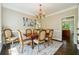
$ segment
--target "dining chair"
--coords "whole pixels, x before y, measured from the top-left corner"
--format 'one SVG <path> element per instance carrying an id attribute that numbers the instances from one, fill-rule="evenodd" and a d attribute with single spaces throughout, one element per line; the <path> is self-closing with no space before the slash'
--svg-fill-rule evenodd
<path id="1" fill-rule="evenodd" d="M 38 39 L 35 39 L 34 42 L 35 43 L 39 46 L 38 47 L 38 52 L 40 52 L 39 48 L 40 46 L 39 47 L 40 44 L 44 44 L 44 48 L 45 46 L 45 39 L 46 31 L 45 30 L 41 30 L 39 33 L 39 35 Z"/>
<path id="2" fill-rule="evenodd" d="M 51 42 L 53 43 L 52 41 L 53 33 L 53 29 L 46 29 L 46 39 L 44 40 L 48 43 L 48 47 Z"/>
<path id="3" fill-rule="evenodd" d="M 48 36 L 48 41 L 49 43 L 53 43 L 53 42 L 52 39 L 53 41 L 52 37 L 53 39 L 53 34 L 54 30 L 52 29 L 50 29 L 49 38 Z"/>
<path id="4" fill-rule="evenodd" d="M 40 29 L 33 29 L 33 34 L 35 35 L 35 39 L 38 39 Z"/>
<path id="5" fill-rule="evenodd" d="M 33 33 L 39 33 L 39 29 L 33 29 Z"/>
<path id="6" fill-rule="evenodd" d="M 5 29 L 4 32 L 5 42 L 6 44 L 10 43 L 14 44 L 12 43 L 18 38 L 14 36 L 11 29 Z"/>
<path id="7" fill-rule="evenodd" d="M 32 34 L 32 30 L 30 29 L 26 29 L 26 38 L 27 36 L 29 40 L 30 39 Z"/>
<path id="8" fill-rule="evenodd" d="M 23 53 L 24 43 L 23 42 L 22 35 L 20 31 L 20 30 L 17 31 L 18 35 L 19 39 L 18 37 L 21 49 L 22 54 Z"/>
<path id="9" fill-rule="evenodd" d="M 49 33 L 50 33 L 50 29 L 46 29 L 46 39 L 44 39 L 48 41 Z"/>
<path id="10" fill-rule="evenodd" d="M 18 37 L 21 49 L 22 54 L 23 52 L 23 50 L 25 46 L 31 43 L 31 40 L 27 40 L 25 41 L 22 36 L 22 34 L 20 30 L 16 31 L 18 32 L 19 39 Z"/>
<path id="11" fill-rule="evenodd" d="M 49 33 L 50 31 L 50 29 L 46 29 L 46 33 Z"/>

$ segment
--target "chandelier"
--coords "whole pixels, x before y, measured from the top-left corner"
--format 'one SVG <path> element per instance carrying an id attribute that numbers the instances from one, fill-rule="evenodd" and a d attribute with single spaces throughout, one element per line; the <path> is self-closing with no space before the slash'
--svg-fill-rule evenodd
<path id="1" fill-rule="evenodd" d="M 36 16 L 37 19 L 41 19 L 45 18 L 45 12 L 43 8 L 42 4 L 39 4 L 39 9 Z"/>

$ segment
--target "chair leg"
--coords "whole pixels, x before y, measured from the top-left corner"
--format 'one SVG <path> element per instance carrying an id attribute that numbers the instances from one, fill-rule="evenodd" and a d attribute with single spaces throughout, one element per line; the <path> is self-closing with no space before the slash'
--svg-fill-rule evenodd
<path id="1" fill-rule="evenodd" d="M 37 55 L 39 52 L 39 44 L 38 46 Z"/>
<path id="2" fill-rule="evenodd" d="M 23 53 L 23 46 L 21 46 L 21 53 Z"/>
<path id="3" fill-rule="evenodd" d="M 48 38 L 48 47 L 50 44 L 50 38 Z"/>
<path id="4" fill-rule="evenodd" d="M 39 48 L 41 47 L 39 45 L 41 44 L 38 44 L 38 51 L 37 55 L 41 50 Z M 46 49 L 46 44 L 44 42 L 44 46 Z"/>
<path id="5" fill-rule="evenodd" d="M 50 41 L 48 39 L 48 47 L 50 45 Z"/>
<path id="6" fill-rule="evenodd" d="M 30 47 L 29 46 L 27 53 L 28 55 L 29 51 Z"/>
<path id="7" fill-rule="evenodd" d="M 39 48 L 39 43 L 38 45 L 38 49 L 37 53 L 38 55 L 40 51 Z"/>
<path id="8" fill-rule="evenodd" d="M 53 40 L 51 38 L 51 42 L 53 45 Z"/>
<path id="9" fill-rule="evenodd" d="M 23 53 L 23 49 L 22 47 L 21 53 Z"/>
<path id="10" fill-rule="evenodd" d="M 40 52 L 39 47 L 39 43 L 38 46 L 38 52 Z"/>
<path id="11" fill-rule="evenodd" d="M 13 42 L 12 40 L 12 44 L 13 46 Z"/>
<path id="12" fill-rule="evenodd" d="M 52 38 L 49 38 L 48 43 L 48 44 L 53 43 L 52 40 Z"/>
<path id="13" fill-rule="evenodd" d="M 44 42 L 44 46 L 46 49 L 46 44 Z"/>

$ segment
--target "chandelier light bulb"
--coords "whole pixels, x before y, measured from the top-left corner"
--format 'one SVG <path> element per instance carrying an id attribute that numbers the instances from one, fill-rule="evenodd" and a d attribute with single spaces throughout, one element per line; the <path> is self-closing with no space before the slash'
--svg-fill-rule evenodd
<path id="1" fill-rule="evenodd" d="M 39 19 L 45 18 L 45 13 L 43 9 L 42 4 L 40 4 L 39 7 L 38 14 L 37 12 L 36 18 Z"/>

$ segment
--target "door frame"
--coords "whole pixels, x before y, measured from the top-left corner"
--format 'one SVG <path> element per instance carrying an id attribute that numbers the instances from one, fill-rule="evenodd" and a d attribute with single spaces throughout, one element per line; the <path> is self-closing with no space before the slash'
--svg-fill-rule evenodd
<path id="1" fill-rule="evenodd" d="M 61 19 L 61 29 L 64 29 L 62 27 L 63 19 L 70 18 L 72 18 L 73 16 L 74 20 L 73 18 L 74 24 L 74 28 L 75 28 L 75 16 L 73 15 L 69 16 L 66 16 Z M 73 36 L 73 43 L 74 41 L 74 34 Z M 76 29 L 73 30 L 75 34 L 75 32 L 74 30 Z M 62 39 L 63 41 L 63 36 Z"/>

